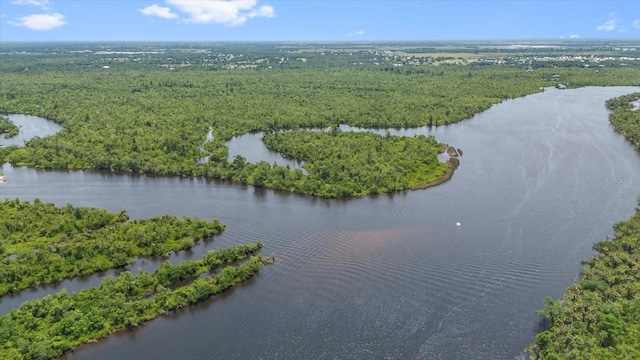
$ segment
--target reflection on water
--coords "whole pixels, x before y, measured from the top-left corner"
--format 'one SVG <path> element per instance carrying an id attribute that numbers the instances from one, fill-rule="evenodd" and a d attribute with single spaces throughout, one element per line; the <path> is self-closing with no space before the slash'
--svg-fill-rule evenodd
<path id="1" fill-rule="evenodd" d="M 298 160 L 286 158 L 276 151 L 268 149 L 264 143 L 262 142 L 263 132 L 259 132 L 257 133 L 250 133 L 235 137 L 228 141 L 227 145 L 229 149 L 228 157 L 228 161 L 233 161 L 234 158 L 239 155 L 244 157 L 249 162 L 256 163 L 262 161 L 264 161 L 270 164 L 276 163 L 282 166 L 289 166 L 292 170 L 297 169 L 301 169 L 304 174 L 308 174 L 304 168 L 302 167 L 304 163 Z"/>
<path id="2" fill-rule="evenodd" d="M 234 157 L 241 156 L 250 162 L 255 163 L 262 161 L 272 164 L 275 163 L 282 166 L 289 166 L 290 169 L 301 169 L 306 176 L 309 173 L 303 168 L 304 162 L 282 156 L 279 152 L 269 149 L 262 140 L 264 132 L 248 133 L 233 138 L 226 143 L 229 149 L 228 161 L 233 161 Z M 389 134 L 398 136 L 433 135 L 432 129 L 427 127 L 400 129 L 369 129 L 349 126 L 347 125 L 340 125 L 341 131 L 362 132 L 369 132 L 381 135 Z M 440 161 L 445 162 L 449 160 L 449 155 L 445 153 L 437 155 Z"/>
<path id="3" fill-rule="evenodd" d="M 465 122 L 421 131 L 464 150 L 464 159 L 450 182 L 429 189 L 350 199 L 329 200 L 217 181 L 86 172 L 42 171 L 5 165 L 1 169 L 13 182 L 0 186 L 0 196 L 83 206 L 95 206 L 114 211 L 125 209 L 134 218 L 158 216 L 167 213 L 219 219 L 229 227 L 218 237 L 172 259 L 200 258 L 209 249 L 259 240 L 264 243 L 263 254 L 276 253 L 276 263 L 263 268 L 257 278 L 233 291 L 150 322 L 135 331 L 123 331 L 66 355 L 65 359 L 136 359 L 145 358 L 232 359 L 367 358 L 416 359 L 513 359 L 529 344 L 541 325 L 536 314 L 546 296 L 559 297 L 581 269 L 580 261 L 592 255 L 591 245 L 612 232 L 611 226 L 631 214 L 637 204 L 638 186 L 627 182 L 604 182 L 603 178 L 631 178 L 640 173 L 640 157 L 631 144 L 609 126 L 604 100 L 640 90 L 636 87 L 555 90 L 503 102 Z"/>

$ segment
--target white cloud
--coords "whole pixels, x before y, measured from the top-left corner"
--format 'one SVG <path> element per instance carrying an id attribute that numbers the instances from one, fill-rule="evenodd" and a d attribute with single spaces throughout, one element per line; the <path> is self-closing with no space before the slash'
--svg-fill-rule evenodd
<path id="1" fill-rule="evenodd" d="M 576 34 L 572 34 L 568 37 L 571 39 L 575 39 L 580 38 L 580 35 Z"/>
<path id="2" fill-rule="evenodd" d="M 31 5 L 38 6 L 45 10 L 47 10 L 47 4 L 50 0 L 12 0 L 11 2 L 12 4 L 21 5 Z"/>
<path id="3" fill-rule="evenodd" d="M 640 19 L 637 19 L 633 21 L 633 27 L 637 29 L 640 29 Z"/>
<path id="4" fill-rule="evenodd" d="M 611 19 L 598 26 L 597 29 L 599 31 L 612 31 L 616 29 L 617 24 L 616 20 L 612 19 Z"/>
<path id="5" fill-rule="evenodd" d="M 26 27 L 33 30 L 46 31 L 68 24 L 64 19 L 64 15 L 57 13 L 53 13 L 51 14 L 35 14 L 22 17 L 17 19 L 17 21 L 12 21 L 8 22 L 12 25 Z"/>
<path id="6" fill-rule="evenodd" d="M 600 31 L 613 31 L 617 28 L 618 24 L 617 20 L 615 19 L 614 15 L 616 14 L 612 13 L 608 15 L 608 20 L 602 24 L 598 26 L 597 25 L 597 30 Z"/>
<path id="7" fill-rule="evenodd" d="M 176 18 L 179 16 L 172 12 L 170 8 L 160 6 L 155 4 L 139 10 L 142 14 L 150 16 L 155 16 L 166 19 L 171 19 Z"/>
<path id="8" fill-rule="evenodd" d="M 349 37 L 358 36 L 363 36 L 365 32 L 363 30 L 359 30 L 348 34 L 347 36 Z"/>
<path id="9" fill-rule="evenodd" d="M 186 23 L 216 23 L 235 26 L 244 24 L 247 20 L 258 17 L 271 17 L 275 16 L 273 7 L 268 5 L 257 7 L 257 0 L 166 0 L 167 3 L 174 6 L 180 11 L 186 13 L 188 17 L 184 19 Z"/>

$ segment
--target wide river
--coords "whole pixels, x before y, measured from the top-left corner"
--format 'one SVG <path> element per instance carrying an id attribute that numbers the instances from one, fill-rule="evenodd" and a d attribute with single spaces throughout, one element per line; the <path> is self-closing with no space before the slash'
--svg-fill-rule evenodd
<path id="1" fill-rule="evenodd" d="M 591 245 L 612 233 L 612 225 L 633 213 L 640 193 L 640 154 L 608 123 L 604 100 L 640 90 L 636 87 L 588 88 L 573 90 L 551 90 L 498 104 L 466 121 L 434 129 L 400 130 L 398 134 L 428 133 L 465 151 L 451 181 L 433 188 L 345 200 L 331 200 L 202 179 L 165 178 L 76 171 L 43 171 L 2 166 L 8 183 L 0 185 L 0 197 L 99 207 L 114 211 L 124 209 L 134 218 L 151 217 L 167 213 L 219 219 L 229 226 L 222 235 L 170 259 L 200 258 L 208 249 L 261 240 L 265 256 L 275 253 L 276 264 L 265 266 L 256 277 L 224 294 L 152 321 L 133 331 L 122 331 L 65 356 L 70 359 L 515 359 L 543 326 L 535 311 L 542 307 L 544 296 L 559 297 L 581 271 L 580 261 L 592 255 Z M 0 305 L 11 304 L 61 288 L 74 289 L 97 283 L 96 276 L 2 298 Z M 158 261 L 140 260 L 136 266 L 153 268 Z M 265 151 L 252 145 L 251 152 Z"/>

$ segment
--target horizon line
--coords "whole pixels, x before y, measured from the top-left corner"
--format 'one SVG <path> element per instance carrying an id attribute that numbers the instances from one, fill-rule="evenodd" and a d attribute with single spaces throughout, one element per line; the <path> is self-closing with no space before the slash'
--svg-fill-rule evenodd
<path id="1" fill-rule="evenodd" d="M 0 44 L 7 43 L 379 43 L 402 42 L 435 42 L 439 43 L 456 42 L 508 42 L 512 41 L 529 42 L 576 42 L 593 41 L 598 42 L 613 41 L 636 42 L 640 43 L 640 38 L 536 38 L 515 38 L 493 39 L 420 39 L 374 40 L 347 40 L 349 39 L 341 40 L 0 40 Z"/>

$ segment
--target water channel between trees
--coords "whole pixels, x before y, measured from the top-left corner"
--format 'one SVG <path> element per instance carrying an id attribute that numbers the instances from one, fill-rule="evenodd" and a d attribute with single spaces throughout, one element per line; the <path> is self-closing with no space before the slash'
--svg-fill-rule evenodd
<path id="1" fill-rule="evenodd" d="M 93 206 L 115 211 L 125 209 L 134 219 L 168 214 L 218 218 L 228 226 L 222 235 L 171 257 L 171 262 L 200 258 L 207 250 L 259 240 L 264 242 L 263 255 L 276 254 L 276 264 L 264 267 L 250 282 L 202 303 L 152 321 L 133 331 L 123 331 L 66 355 L 65 359 L 134 359 L 145 358 L 234 359 L 367 358 L 412 359 L 514 359 L 543 326 L 535 312 L 542 307 L 544 296 L 559 297 L 581 270 L 580 261 L 592 255 L 591 245 L 612 233 L 611 225 L 628 217 L 635 208 L 640 190 L 633 180 L 640 176 L 640 154 L 609 125 L 604 101 L 610 98 L 639 91 L 638 87 L 593 87 L 570 90 L 549 89 L 541 93 L 503 102 L 466 121 L 436 128 L 389 130 L 394 135 L 434 134 L 437 140 L 461 148 L 465 152 L 451 181 L 429 189 L 350 199 L 323 199 L 211 180 L 153 177 L 82 171 L 48 171 L 2 165 L 7 183 L 0 185 L 0 198 L 39 199 L 59 205 Z M 99 283 L 98 275 L 2 297 L 0 307 L 3 314 L 25 300 L 65 288 L 70 291 Z M 279 161 L 273 157 L 259 158 L 268 149 L 256 142 L 236 148 L 234 142 L 248 141 L 248 137 L 230 141 L 230 154 L 237 150 L 250 161 Z M 130 269 L 153 269 L 164 260 L 140 258 Z"/>

